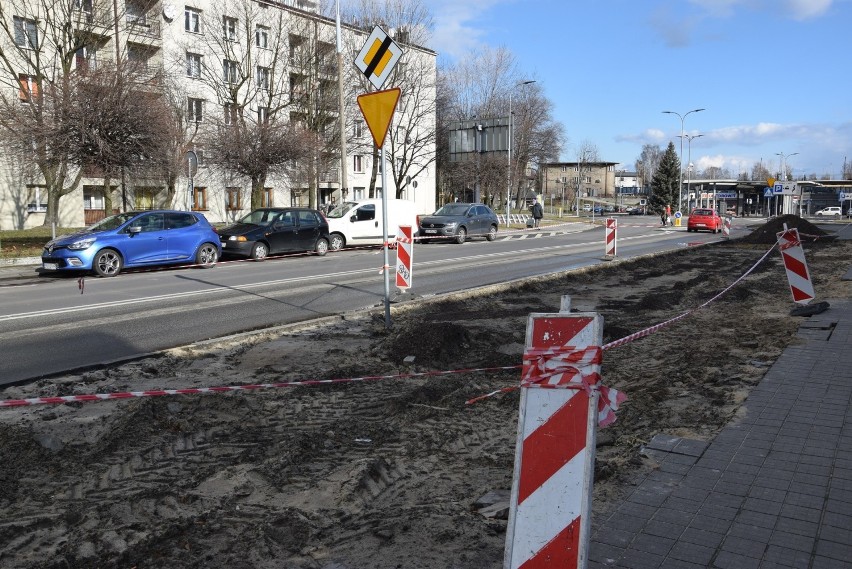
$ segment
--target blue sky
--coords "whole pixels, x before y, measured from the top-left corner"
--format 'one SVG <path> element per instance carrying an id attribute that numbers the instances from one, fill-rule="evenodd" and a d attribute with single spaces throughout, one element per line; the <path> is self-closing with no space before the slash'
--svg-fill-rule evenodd
<path id="1" fill-rule="evenodd" d="M 588 140 L 597 146 L 602 160 L 618 162 L 631 169 L 644 143 L 666 146 L 671 139 L 680 151 L 681 119 L 662 110 L 684 113 L 697 108 L 707 109 L 684 117 L 684 133 L 700 136 L 683 145 L 684 163 L 689 156 L 699 172 L 709 166 L 726 167 L 735 175 L 761 161 L 773 172 L 779 170 L 780 152 L 796 177 L 808 174 L 839 176 L 845 159 L 852 162 L 852 0 L 427 0 L 437 23 L 432 45 L 442 61 L 453 62 L 484 46 L 509 48 L 525 73 L 522 79 L 535 79 L 555 106 L 555 119 L 564 125 L 568 140 L 561 159 L 577 160 L 577 146 Z M 584 69 L 586 80 L 576 85 L 572 73 L 563 73 L 574 65 Z"/>

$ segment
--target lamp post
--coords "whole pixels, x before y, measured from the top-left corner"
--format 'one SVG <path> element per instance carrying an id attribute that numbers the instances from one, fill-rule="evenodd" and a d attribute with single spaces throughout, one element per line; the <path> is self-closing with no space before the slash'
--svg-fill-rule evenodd
<path id="1" fill-rule="evenodd" d="M 690 187 L 691 181 L 691 169 L 693 165 L 691 161 L 691 143 L 692 139 L 704 136 L 701 134 L 697 134 L 695 135 L 681 135 L 681 144 L 684 137 L 688 140 L 688 167 L 687 188 L 686 190 L 687 200 L 689 200 Z M 689 208 L 687 205 L 687 211 Z M 698 201 L 696 198 L 696 202 Z"/>
<path id="2" fill-rule="evenodd" d="M 785 155 L 787 158 L 796 155 L 800 153 L 796 152 L 786 155 L 782 152 L 775 154 L 781 156 L 780 160 L 781 174 L 782 181 L 786 181 L 787 179 L 785 164 Z"/>
<path id="3" fill-rule="evenodd" d="M 678 209 L 680 208 L 683 201 L 683 174 L 682 151 L 682 146 L 684 134 L 684 120 L 689 114 L 705 110 L 704 108 L 700 108 L 689 111 L 682 115 L 679 113 L 672 111 L 661 111 L 665 114 L 675 114 L 681 119 L 681 137 L 679 161 L 680 168 L 679 175 L 679 187 L 678 191 L 679 199 Z"/>
<path id="4" fill-rule="evenodd" d="M 784 155 L 783 151 L 775 154 L 781 156 L 780 160 L 781 176 L 782 181 L 787 181 L 786 165 L 785 160 L 785 156 L 788 158 L 792 156 L 800 154 L 797 152 L 789 154 Z M 802 199 L 801 196 L 799 201 L 800 213 L 801 217 L 801 203 Z"/>
<path id="5" fill-rule="evenodd" d="M 508 161 L 507 184 L 506 209 L 506 226 L 509 227 L 510 209 L 510 204 L 512 185 L 512 160 L 511 156 L 512 152 L 513 124 L 512 103 L 514 87 L 523 86 L 530 84 L 535 83 L 535 80 L 518 81 L 509 91 L 508 148 Z"/>

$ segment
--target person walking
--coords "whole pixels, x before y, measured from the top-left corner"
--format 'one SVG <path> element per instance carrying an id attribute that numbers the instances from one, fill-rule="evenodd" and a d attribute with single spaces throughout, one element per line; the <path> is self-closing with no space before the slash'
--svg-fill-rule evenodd
<path id="1" fill-rule="evenodd" d="M 543 217 L 543 209 L 541 205 L 537 199 L 534 199 L 531 209 L 533 220 L 533 227 L 540 230 L 540 221 Z"/>
<path id="2" fill-rule="evenodd" d="M 671 217 L 671 208 L 670 204 L 667 204 L 665 210 L 665 220 L 664 225 L 669 225 L 669 226 L 673 225 Z"/>

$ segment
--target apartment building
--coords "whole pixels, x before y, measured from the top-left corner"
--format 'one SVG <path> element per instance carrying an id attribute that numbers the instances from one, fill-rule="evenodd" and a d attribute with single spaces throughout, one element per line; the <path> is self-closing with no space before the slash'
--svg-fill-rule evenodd
<path id="1" fill-rule="evenodd" d="M 571 202 L 576 198 L 614 198 L 616 194 L 616 176 L 615 167 L 619 164 L 612 162 L 590 161 L 566 162 L 545 163 L 540 166 L 540 173 L 541 193 L 548 199 L 557 199 L 566 203 Z"/>
<path id="2" fill-rule="evenodd" d="M 57 215 L 61 227 L 82 227 L 122 209 L 174 208 L 201 211 L 214 223 L 233 221 L 251 209 L 251 178 L 223 167 L 206 143 L 213 132 L 226 132 L 237 108 L 261 124 L 277 113 L 316 131 L 318 143 L 314 158 L 272 170 L 263 187 L 263 206 L 309 205 L 313 193 L 316 205 L 368 197 L 374 169 L 374 143 L 357 105 L 356 96 L 372 89 L 352 62 L 372 30 L 343 24 L 341 33 L 346 155 L 341 168 L 341 141 L 331 142 L 340 130 L 336 22 L 317 13 L 318 3 L 311 0 L 189 0 L 182 4 L 160 0 L 74 0 L 50 13 L 36 0 L 4 0 L 0 14 L 14 33 L 0 38 L 4 53 L 16 54 L 11 68 L 0 68 L 0 85 L 8 100 L 17 96 L 21 105 L 33 104 L 38 88 L 34 81 L 39 74 L 56 76 L 64 71 L 53 38 L 55 30 L 69 23 L 83 41 L 73 53 L 67 73 L 81 72 L 125 61 L 146 81 L 146 90 L 168 92 L 181 114 L 182 140 L 174 174 L 141 169 L 106 177 L 98 168 L 68 165 L 64 186 L 75 188 L 58 200 Z M 407 43 L 408 33 L 402 30 L 388 30 L 403 47 L 404 56 L 386 87 L 399 86 L 404 92 L 385 142 L 388 198 L 399 197 L 415 201 L 420 212 L 433 212 L 435 205 L 435 51 Z M 42 226 L 50 203 L 43 169 L 26 161 L 0 155 L 0 230 Z M 32 70 L 35 52 L 41 62 L 54 61 L 52 70 Z M 380 197 L 383 191 L 378 173 L 373 196 Z"/>

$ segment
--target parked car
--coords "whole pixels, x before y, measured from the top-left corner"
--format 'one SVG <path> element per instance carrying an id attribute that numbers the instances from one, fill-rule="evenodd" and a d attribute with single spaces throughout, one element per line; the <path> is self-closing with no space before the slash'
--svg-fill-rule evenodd
<path id="1" fill-rule="evenodd" d="M 365 199 L 344 202 L 331 210 L 327 216 L 329 227 L 331 251 L 336 251 L 346 246 L 371 245 L 380 245 L 384 243 L 383 236 L 382 199 Z M 409 225 L 416 232 L 417 226 L 416 204 L 412 201 L 397 199 L 387 199 L 387 222 L 388 238 L 392 243 L 399 230 L 400 225 Z"/>
<path id="2" fill-rule="evenodd" d="M 588 204 L 584 204 L 582 209 L 583 209 L 584 212 L 591 212 L 592 210 L 592 205 L 587 203 Z"/>
<path id="3" fill-rule="evenodd" d="M 595 205 L 597 206 L 594 206 L 593 211 L 595 215 L 601 215 L 604 211 L 603 207 L 599 205 Z"/>
<path id="4" fill-rule="evenodd" d="M 840 218 L 842 214 L 841 208 L 836 206 L 832 206 L 830 207 L 826 207 L 817 211 L 814 215 L 818 217 L 831 217 Z"/>
<path id="5" fill-rule="evenodd" d="M 687 231 L 692 232 L 692 231 L 707 230 L 717 233 L 721 231 L 723 226 L 723 221 L 719 215 L 714 209 L 694 209 L 689 216 L 687 224 Z"/>
<path id="6" fill-rule="evenodd" d="M 499 222 L 496 214 L 486 205 L 475 203 L 450 203 L 439 208 L 434 214 L 420 217 L 418 221 L 418 234 L 421 240 L 427 241 L 431 238 L 449 238 L 459 244 L 464 243 L 468 237 L 481 236 L 492 242 L 496 238 Z"/>
<path id="7" fill-rule="evenodd" d="M 644 209 L 641 207 L 634 207 L 627 210 L 628 215 L 644 215 Z"/>
<path id="8" fill-rule="evenodd" d="M 294 207 L 290 208 L 263 208 L 254 210 L 240 219 L 237 223 L 218 230 L 223 255 L 250 258 L 256 261 L 262 261 L 270 255 L 288 252 L 313 252 L 321 256 L 326 255 L 329 249 L 329 231 L 328 222 L 318 210 L 307 208 Z"/>
<path id="9" fill-rule="evenodd" d="M 56 238 L 47 243 L 42 253 L 42 268 L 47 271 L 92 271 L 102 277 L 117 276 L 123 268 L 172 264 L 191 263 L 207 268 L 214 266 L 221 253 L 218 236 L 203 214 L 195 212 L 164 210 L 126 212 L 108 217 L 81 232 Z"/>

